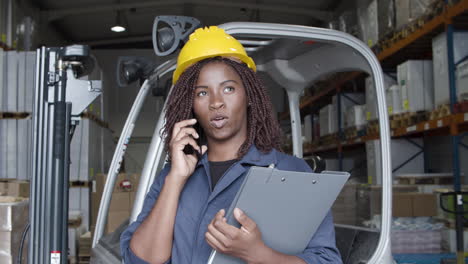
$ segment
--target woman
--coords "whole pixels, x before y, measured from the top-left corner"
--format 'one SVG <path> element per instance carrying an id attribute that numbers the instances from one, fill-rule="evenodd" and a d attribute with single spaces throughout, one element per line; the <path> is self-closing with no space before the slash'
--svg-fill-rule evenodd
<path id="1" fill-rule="evenodd" d="M 206 263 L 212 249 L 242 259 L 248 263 L 342 263 L 335 245 L 334 230 L 331 215 L 328 214 L 303 253 L 296 256 L 285 255 L 270 248 L 263 243 L 260 232 L 254 221 L 239 209 L 234 210 L 234 215 L 242 227 L 237 228 L 226 223 L 225 214 L 236 194 L 249 167 L 275 165 L 277 169 L 295 171 L 312 171 L 304 161 L 280 152 L 280 129 L 265 89 L 255 73 L 255 64 L 238 41 L 217 27 L 196 30 L 181 51 L 173 80 L 175 84 L 166 108 L 165 141 L 170 161 L 156 179 L 145 200 L 143 208 L 136 222 L 132 223 L 121 236 L 121 252 L 126 263 Z"/>

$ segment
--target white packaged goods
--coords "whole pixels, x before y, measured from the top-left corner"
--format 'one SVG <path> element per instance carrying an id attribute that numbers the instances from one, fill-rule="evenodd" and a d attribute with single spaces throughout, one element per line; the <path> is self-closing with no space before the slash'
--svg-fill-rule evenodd
<path id="1" fill-rule="evenodd" d="M 68 230 L 68 243 L 69 255 L 70 257 L 74 257 L 78 256 L 78 247 L 79 247 L 78 243 L 79 237 L 87 230 L 85 230 L 81 227 L 69 227 Z"/>
<path id="2" fill-rule="evenodd" d="M 5 52 L 1 51 L 0 54 L 0 111 L 11 112 L 32 112 L 35 79 L 35 68 L 36 52 L 23 52 L 9 51 Z"/>
<path id="3" fill-rule="evenodd" d="M 28 200 L 6 196 L 0 196 L 0 263 L 5 264 L 11 264 L 18 263 L 18 255 L 22 234 L 28 222 Z M 26 243 L 23 248 L 22 259 L 22 263 L 26 263 L 27 259 L 28 244 Z"/>
<path id="4" fill-rule="evenodd" d="M 19 52 L 18 55 L 18 84 L 18 112 L 32 112 L 34 91 L 35 77 L 36 52 Z"/>
<path id="5" fill-rule="evenodd" d="M 8 112 L 17 112 L 18 102 L 18 88 L 17 84 L 18 78 L 18 53 L 15 51 L 6 51 L 5 54 L 5 70 L 3 88 L 2 90 L 4 94 L 3 99 L 4 99 L 3 106 L 3 111 Z"/>
<path id="6" fill-rule="evenodd" d="M 394 5 L 394 0 L 358 0 L 357 3 L 357 10 L 360 38 L 371 47 L 378 43 L 378 40 L 393 30 L 395 26 Z"/>
<path id="7" fill-rule="evenodd" d="M 357 10 L 353 9 L 354 10 L 348 10 L 343 12 L 338 18 L 339 26 L 339 30 L 350 34 L 356 37 L 359 37 L 360 35 L 358 23 Z"/>
<path id="8" fill-rule="evenodd" d="M 450 228 L 442 231 L 442 246 L 443 250 L 450 252 L 455 252 L 457 251 L 456 244 L 457 239 L 456 238 L 456 231 L 452 228 Z M 463 238 L 464 245 L 463 249 L 468 252 L 468 230 L 464 229 L 463 234 L 464 240 Z"/>
<path id="9" fill-rule="evenodd" d="M 449 81 L 448 70 L 447 43 L 446 34 L 442 33 L 436 37 L 432 41 L 433 62 L 434 86 L 434 91 L 435 105 L 436 107 L 443 104 L 447 104 L 450 102 Z M 458 32 L 454 32 L 454 38 L 453 42 L 454 52 L 454 63 L 458 62 L 468 55 L 468 32 L 456 31 Z"/>
<path id="10" fill-rule="evenodd" d="M 84 230 L 89 230 L 90 224 L 90 189 L 87 187 L 74 187 L 69 189 L 69 211 L 77 211 L 81 212 L 81 223 L 80 227 Z"/>
<path id="11" fill-rule="evenodd" d="M 422 15 L 427 11 L 430 4 L 434 0 L 395 0 L 396 29 L 401 29 L 403 26 L 412 22 L 416 19 Z"/>
<path id="12" fill-rule="evenodd" d="M 375 45 L 378 41 L 379 34 L 378 29 L 379 31 L 378 18 L 378 5 L 377 0 L 370 1 L 364 0 L 360 0 L 362 1 L 358 1 L 358 6 L 357 13 L 358 15 L 359 29 L 362 35 L 361 40 L 371 47 Z"/>
<path id="13" fill-rule="evenodd" d="M 391 139 L 390 143 L 392 159 L 391 158 L 392 169 L 393 173 L 420 173 L 424 172 L 424 156 L 421 154 L 415 157 L 408 162 L 407 161 L 416 154 L 421 151 L 421 149 L 404 139 Z M 366 141 L 367 168 L 368 172 L 368 182 L 374 184 L 382 184 L 382 160 L 380 144 L 379 140 Z M 411 139 L 417 144 L 421 146 L 424 144 L 422 139 Z"/>
<path id="14" fill-rule="evenodd" d="M 333 111 L 333 115 L 335 118 L 335 120 L 339 118 L 337 113 L 340 112 L 341 118 L 341 128 L 343 129 L 345 128 L 346 116 L 346 111 L 352 106 L 358 104 L 358 105 L 366 103 L 365 102 L 365 95 L 361 93 L 341 93 L 340 96 L 341 107 L 342 108 L 338 109 L 338 95 L 333 96 L 332 99 Z M 339 127 L 338 126 L 338 120 L 332 124 L 333 131 L 332 133 L 338 132 Z"/>
<path id="15" fill-rule="evenodd" d="M 355 127 L 358 129 L 360 129 L 364 127 L 366 123 L 366 106 L 364 105 L 355 105 L 350 107 L 349 107 L 346 112 L 346 127 Z"/>
<path id="16" fill-rule="evenodd" d="M 378 31 L 379 35 L 379 39 L 382 39 L 385 35 L 394 30 L 395 26 L 395 9 L 394 0 L 379 0 L 377 1 L 378 7 L 378 24 L 379 28 Z"/>
<path id="17" fill-rule="evenodd" d="M 4 80 L 5 54 L 4 50 L 1 47 L 0 50 L 0 111 L 3 111 L 4 92 L 3 90 Z M 0 31 L 1 29 L 1 24 L 0 26 Z M 1 3 L 0 1 L 0 5 L 1 7 Z M 1 8 L 0 11 L 1 13 Z M 1 20 L 1 16 L 0 18 Z"/>
<path id="18" fill-rule="evenodd" d="M 366 120 L 373 120 L 378 118 L 377 98 L 374 83 L 372 77 L 367 77 L 365 81 L 366 97 L 365 96 L 366 104 Z M 396 79 L 391 76 L 387 74 L 384 74 L 384 86 L 385 90 L 389 89 L 392 85 L 396 85 L 397 83 Z"/>
<path id="19" fill-rule="evenodd" d="M 402 112 L 402 106 L 401 89 L 399 85 L 392 85 L 391 87 L 386 90 L 386 98 L 388 113 L 390 115 L 394 114 L 398 114 Z"/>
<path id="20" fill-rule="evenodd" d="M 113 147 L 112 134 L 109 129 L 103 128 L 93 121 L 88 119 L 82 119 L 76 129 L 71 141 L 70 150 L 70 158 L 71 162 L 70 167 L 70 181 L 90 181 L 96 173 L 106 172 L 112 157 Z"/>
<path id="21" fill-rule="evenodd" d="M 336 114 L 334 117 L 333 112 L 333 105 L 330 104 L 322 108 L 319 113 L 320 131 L 320 136 L 324 136 L 333 133 L 333 123 L 336 123 Z"/>
<path id="22" fill-rule="evenodd" d="M 304 118 L 304 124 L 303 122 L 304 128 L 303 137 L 305 138 L 305 142 L 312 142 L 312 138 L 313 134 L 312 129 L 312 115 L 306 115 Z"/>
<path id="23" fill-rule="evenodd" d="M 430 111 L 434 109 L 433 68 L 432 61 L 428 60 L 409 60 L 397 66 L 397 76 L 401 91 L 402 103 L 403 112 L 407 112 Z"/>
<path id="24" fill-rule="evenodd" d="M 468 60 L 467 60 L 457 66 L 456 73 L 456 80 L 457 98 L 458 102 L 468 101 Z"/>
<path id="25" fill-rule="evenodd" d="M 32 140 L 32 119 L 4 119 L 0 121 L 0 178 L 4 178 L 24 180 L 30 179 L 31 172 Z"/>

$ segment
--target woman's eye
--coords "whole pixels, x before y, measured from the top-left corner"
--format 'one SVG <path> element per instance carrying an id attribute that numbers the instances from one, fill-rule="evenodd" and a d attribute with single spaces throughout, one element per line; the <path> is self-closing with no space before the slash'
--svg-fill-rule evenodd
<path id="1" fill-rule="evenodd" d="M 204 96 L 208 93 L 205 91 L 201 91 L 196 94 L 198 96 Z"/>
<path id="2" fill-rule="evenodd" d="M 233 92 L 235 89 L 232 87 L 225 87 L 224 90 L 224 92 Z"/>

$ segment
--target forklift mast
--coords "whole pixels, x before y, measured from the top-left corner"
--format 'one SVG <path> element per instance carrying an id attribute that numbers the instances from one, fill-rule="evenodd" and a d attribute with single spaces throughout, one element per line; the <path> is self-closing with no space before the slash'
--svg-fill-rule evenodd
<path id="1" fill-rule="evenodd" d="M 89 47 L 81 45 L 72 46 L 53 48 L 43 47 L 37 50 L 36 76 L 33 118 L 33 173 L 31 178 L 30 213 L 30 233 L 28 263 L 52 263 L 63 264 L 67 263 L 68 247 L 67 243 L 68 213 L 68 198 L 70 146 L 70 142 L 74 129 L 79 123 L 80 115 L 96 97 L 101 94 L 101 82 L 81 80 L 77 79 L 92 72 L 94 65 L 94 61 L 91 57 Z"/>

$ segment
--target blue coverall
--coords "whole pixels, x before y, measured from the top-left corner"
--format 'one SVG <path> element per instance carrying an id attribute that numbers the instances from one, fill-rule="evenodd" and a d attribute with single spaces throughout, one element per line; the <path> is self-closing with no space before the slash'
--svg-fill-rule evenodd
<path id="1" fill-rule="evenodd" d="M 304 160 L 285 154 L 274 149 L 268 153 L 262 153 L 253 145 L 245 156 L 229 168 L 216 185 L 212 192 L 209 164 L 206 153 L 198 163 L 193 174 L 187 181 L 181 194 L 174 227 L 174 236 L 171 259 L 166 263 L 182 264 L 197 263 L 206 264 L 212 249 L 205 240 L 205 235 L 208 225 L 219 210 L 223 209 L 227 210 L 235 196 L 250 166 L 267 166 L 273 163 L 277 169 L 293 171 L 311 172 L 310 168 Z M 328 263 L 343 263 L 335 244 L 335 233 L 331 213 L 328 213 L 303 253 L 296 255 L 307 263 L 313 264 Z M 129 246 L 132 235 L 149 214 L 155 204 L 165 179 L 170 169 L 169 163 L 161 172 L 154 182 L 145 199 L 142 211 L 135 222 L 131 223 L 121 236 L 121 252 L 126 264 L 135 263 L 148 263 L 133 253 Z"/>

